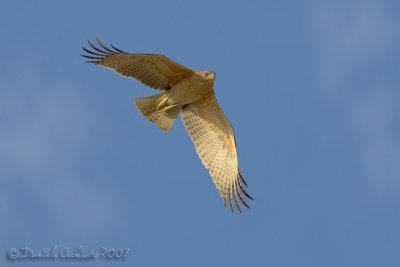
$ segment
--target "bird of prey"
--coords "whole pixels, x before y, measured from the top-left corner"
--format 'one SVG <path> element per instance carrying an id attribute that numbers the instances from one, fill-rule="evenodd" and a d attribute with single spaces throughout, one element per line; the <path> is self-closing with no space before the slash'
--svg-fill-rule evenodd
<path id="1" fill-rule="evenodd" d="M 180 113 L 187 131 L 203 164 L 208 170 L 224 202 L 225 208 L 228 199 L 232 213 L 234 211 L 233 200 L 240 213 L 241 211 L 238 198 L 245 207 L 250 208 L 246 202 L 244 196 L 253 199 L 245 190 L 246 182 L 239 168 L 235 139 L 233 128 L 221 109 L 214 94 L 214 82 L 216 75 L 213 71 L 196 71 L 183 66 L 163 55 L 157 54 L 133 54 L 127 53 L 113 46 L 107 47 L 97 38 L 98 47 L 88 40 L 91 49 L 81 48 L 89 54 L 81 56 L 90 59 L 89 63 L 108 68 L 127 78 L 133 78 L 151 88 L 163 91 L 156 95 L 135 100 L 136 106 L 139 110 L 150 122 L 154 123 L 162 130 L 169 132 Z"/>

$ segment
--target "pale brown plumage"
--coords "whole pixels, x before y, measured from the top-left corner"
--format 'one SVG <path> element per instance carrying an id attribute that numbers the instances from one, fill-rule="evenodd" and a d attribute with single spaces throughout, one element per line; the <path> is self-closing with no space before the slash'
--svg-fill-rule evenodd
<path id="1" fill-rule="evenodd" d="M 89 45 L 94 51 L 82 48 L 91 55 L 81 55 L 92 60 L 86 62 L 112 69 L 123 76 L 135 79 L 151 88 L 166 91 L 158 95 L 136 100 L 136 105 L 149 121 L 154 122 L 161 130 L 169 131 L 180 111 L 186 129 L 194 144 L 197 152 L 204 165 L 209 171 L 212 178 L 224 201 L 224 206 L 229 201 L 232 212 L 234 211 L 233 202 L 241 213 L 239 199 L 245 207 L 250 208 L 243 196 L 252 199 L 243 186 L 248 186 L 242 175 L 239 168 L 233 129 L 220 107 L 215 96 L 213 89 L 215 74 L 208 71 L 198 72 L 187 68 L 162 55 L 150 54 L 129 54 L 113 46 L 109 49 L 97 39 L 100 48 L 95 46 L 89 41 Z"/>
<path id="2" fill-rule="evenodd" d="M 91 51 L 83 47 L 84 50 L 92 55 L 91 56 L 81 55 L 93 60 L 87 61 L 113 70 L 125 77 L 133 78 L 146 85 L 154 89 L 163 90 L 168 90 L 181 79 L 188 77 L 193 74 L 193 71 L 180 65 L 163 55 L 151 54 L 129 54 L 118 49 L 111 45 L 114 50 L 108 48 L 98 40 L 97 40 L 103 51 L 95 46 L 88 40 L 88 44 L 96 51 Z"/>
<path id="3" fill-rule="evenodd" d="M 242 191 L 248 198 L 252 199 L 244 188 L 243 183 L 247 186 L 245 181 L 240 172 L 237 156 L 233 128 L 223 113 L 215 97 L 213 93 L 201 100 L 186 106 L 181 112 L 182 118 L 187 131 L 195 145 L 196 151 L 205 167 L 209 170 L 210 174 L 224 201 L 225 207 L 229 197 L 231 210 L 233 211 L 232 198 L 234 198 L 235 203 L 239 211 L 241 211 L 237 196 L 246 207 L 249 208 L 241 193 Z"/>

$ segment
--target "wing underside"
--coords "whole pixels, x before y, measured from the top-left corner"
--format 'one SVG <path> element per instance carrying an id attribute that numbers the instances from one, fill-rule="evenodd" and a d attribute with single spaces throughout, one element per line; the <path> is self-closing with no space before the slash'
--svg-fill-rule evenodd
<path id="1" fill-rule="evenodd" d="M 224 206 L 228 200 L 232 211 L 234 210 L 233 203 L 235 203 L 238 210 L 241 212 L 239 201 L 246 207 L 250 208 L 246 202 L 244 196 L 252 200 L 252 198 L 245 189 L 247 184 L 242 175 L 238 165 L 235 141 L 232 127 L 222 111 L 215 97 L 213 92 L 209 97 L 194 103 L 186 106 L 182 111 L 182 119 L 185 125 L 186 129 L 194 144 L 197 152 L 205 167 L 208 169 L 211 176 L 224 201 Z"/>

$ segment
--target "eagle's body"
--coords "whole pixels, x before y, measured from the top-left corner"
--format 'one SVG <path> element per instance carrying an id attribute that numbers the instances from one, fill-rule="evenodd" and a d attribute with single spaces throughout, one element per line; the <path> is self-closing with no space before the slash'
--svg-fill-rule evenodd
<path id="1" fill-rule="evenodd" d="M 126 77 L 133 78 L 154 89 L 164 91 L 159 94 L 150 97 L 135 99 L 136 106 L 149 121 L 154 123 L 161 129 L 169 133 L 178 115 L 182 114 L 182 119 L 200 158 L 212 177 L 215 184 L 224 200 L 225 205 L 228 198 L 232 212 L 234 201 L 239 211 L 241 211 L 238 201 L 239 198 L 245 206 L 249 208 L 243 197 L 242 193 L 249 198 L 252 199 L 242 185 L 247 185 L 240 171 L 237 156 L 235 139 L 232 127 L 219 106 L 214 93 L 214 87 L 215 73 L 210 71 L 194 71 L 179 64 L 162 55 L 148 54 L 129 54 L 118 49 L 111 45 L 112 49 L 105 46 L 97 39 L 101 48 L 96 47 L 90 41 L 89 44 L 94 51 L 83 48 L 90 56 L 82 55 L 91 59 L 90 63 L 109 68 Z"/>
<path id="2" fill-rule="evenodd" d="M 213 88 L 215 76 L 212 72 L 206 71 L 201 72 L 195 72 L 190 77 L 184 78 L 178 82 L 170 89 L 165 92 L 166 103 L 166 108 L 177 106 L 182 106 L 193 103 L 203 98 L 213 92 L 214 88 Z"/>

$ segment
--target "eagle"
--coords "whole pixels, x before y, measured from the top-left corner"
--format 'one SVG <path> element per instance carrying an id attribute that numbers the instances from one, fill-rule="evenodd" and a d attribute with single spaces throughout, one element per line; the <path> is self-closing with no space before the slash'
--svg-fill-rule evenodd
<path id="1" fill-rule="evenodd" d="M 215 71 L 196 71 L 181 65 L 161 54 L 133 54 L 122 51 L 111 44 L 108 48 L 97 38 L 98 47 L 88 40 L 89 49 L 81 47 L 87 54 L 81 55 L 89 59 L 89 63 L 108 68 L 125 77 L 134 79 L 153 89 L 160 90 L 161 93 L 145 98 L 139 98 L 135 100 L 136 107 L 150 122 L 154 123 L 157 127 L 166 132 L 170 131 L 179 114 L 202 162 L 207 169 L 224 202 L 225 209 L 228 201 L 232 212 L 234 212 L 234 202 L 240 214 L 242 212 L 238 200 L 246 207 L 250 209 L 244 197 L 254 200 L 246 190 L 247 183 L 243 176 L 239 167 L 234 131 L 230 123 L 224 114 L 216 98 L 214 91 Z"/>

